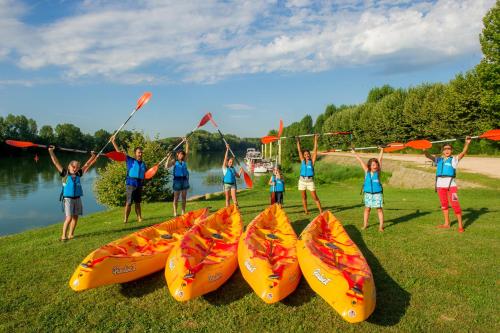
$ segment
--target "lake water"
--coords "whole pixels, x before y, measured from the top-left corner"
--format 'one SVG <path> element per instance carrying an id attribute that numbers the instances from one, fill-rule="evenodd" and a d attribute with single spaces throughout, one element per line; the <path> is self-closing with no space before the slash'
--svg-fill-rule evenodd
<path id="1" fill-rule="evenodd" d="M 38 163 L 34 159 L 34 153 L 16 157 L 0 159 L 0 235 L 16 233 L 29 229 L 62 222 L 64 217 L 59 200 L 59 196 L 61 188 L 61 179 L 46 152 L 40 152 Z M 222 176 L 221 168 L 223 155 L 212 153 L 210 154 L 199 154 L 189 156 L 188 165 L 190 172 L 190 188 L 188 192 L 188 197 L 222 190 L 222 184 L 206 184 L 205 180 L 208 174 L 212 174 Z M 93 184 L 97 176 L 97 168 L 105 166 L 106 160 L 100 159 L 92 169 L 82 179 L 84 194 L 83 198 L 84 214 L 87 214 L 107 209 L 96 202 L 92 189 Z M 66 166 L 71 158 L 81 159 L 82 155 L 76 156 L 58 154 L 61 164 Z M 243 187 L 244 183 L 238 186 Z"/>

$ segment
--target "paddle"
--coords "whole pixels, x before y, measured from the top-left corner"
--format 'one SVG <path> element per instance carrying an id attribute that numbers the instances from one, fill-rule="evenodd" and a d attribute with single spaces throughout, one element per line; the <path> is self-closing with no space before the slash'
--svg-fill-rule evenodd
<path id="1" fill-rule="evenodd" d="M 243 170 L 244 180 L 248 188 L 252 188 L 253 186 L 253 182 L 251 178 L 246 171 L 242 166 L 232 150 L 229 146 L 224 136 L 220 130 L 210 114 L 210 120 L 211 122 L 217 130 L 221 138 L 227 147 L 229 147 L 229 150 L 231 154 L 236 161 L 238 165 Z"/>
<path id="2" fill-rule="evenodd" d="M 145 179 L 150 179 L 157 173 L 159 166 L 160 165 L 171 156 L 172 151 L 174 151 L 178 148 L 198 129 L 206 124 L 211 118 L 211 114 L 207 112 L 200 121 L 198 125 L 186 135 L 186 137 L 181 139 L 181 141 L 173 148 L 172 149 L 172 145 L 168 147 L 166 156 L 152 167 L 146 171 L 145 175 Z"/>
<path id="3" fill-rule="evenodd" d="M 38 144 L 31 142 L 26 141 L 6 140 L 5 142 L 9 145 L 20 148 L 36 147 L 41 148 L 47 149 L 49 147 L 48 145 Z M 105 154 L 100 154 L 100 156 L 105 156 L 115 161 L 119 161 L 121 162 L 126 160 L 126 155 L 120 152 L 113 151 Z M 74 152 L 79 153 L 90 154 L 91 151 L 75 149 L 67 148 L 57 146 L 54 148 L 63 151 Z"/>
<path id="4" fill-rule="evenodd" d="M 480 135 L 469 137 L 472 139 L 488 139 L 494 141 L 500 141 L 500 129 L 493 129 L 487 131 Z M 462 139 L 460 138 L 455 138 L 451 139 L 441 140 L 435 141 L 430 142 L 432 143 L 438 143 L 451 142 L 456 141 Z"/>
<path id="5" fill-rule="evenodd" d="M 324 135 L 349 135 L 352 133 L 350 132 L 345 131 L 342 131 L 338 132 L 330 132 L 324 133 L 310 134 L 306 134 L 294 136 L 287 136 L 289 137 L 283 136 L 284 137 L 276 136 L 265 136 L 261 138 L 261 143 L 266 144 L 277 141 L 279 139 L 289 139 L 294 138 L 311 137 L 317 135 L 321 136 Z"/>
<path id="6" fill-rule="evenodd" d="M 153 94 L 149 92 L 145 92 L 138 100 L 135 108 L 124 123 L 118 128 L 99 152 L 98 155 L 101 155 L 104 150 L 111 141 L 111 138 L 117 135 L 123 128 L 138 110 L 149 101 L 152 95 Z"/>

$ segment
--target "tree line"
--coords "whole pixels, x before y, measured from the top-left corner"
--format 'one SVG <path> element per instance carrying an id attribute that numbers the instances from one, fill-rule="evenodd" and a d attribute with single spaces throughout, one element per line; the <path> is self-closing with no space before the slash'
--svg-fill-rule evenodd
<path id="1" fill-rule="evenodd" d="M 285 127 L 283 135 L 287 136 L 310 133 L 345 131 L 351 131 L 353 136 L 339 136 L 321 137 L 320 142 L 321 149 L 340 148 L 347 148 L 352 145 L 360 147 L 385 144 L 393 142 L 403 142 L 415 139 L 436 139 L 463 138 L 468 135 L 478 135 L 488 130 L 500 127 L 500 34 L 500 1 L 497 1 L 495 6 L 487 13 L 483 20 L 484 27 L 480 39 L 483 57 L 480 63 L 474 68 L 465 73 L 460 73 L 447 83 L 426 83 L 405 89 L 392 87 L 388 85 L 371 89 L 364 103 L 356 105 L 328 105 L 323 113 L 314 122 L 311 116 L 307 115 L 300 121 Z M 470 153 L 500 154 L 500 143 L 482 140 L 471 145 Z M 295 142 L 286 139 L 282 148 L 283 162 L 295 160 L 297 156 Z M 307 147 L 312 147 L 312 139 L 307 139 L 304 144 Z M 460 150 L 464 140 L 454 143 Z"/>

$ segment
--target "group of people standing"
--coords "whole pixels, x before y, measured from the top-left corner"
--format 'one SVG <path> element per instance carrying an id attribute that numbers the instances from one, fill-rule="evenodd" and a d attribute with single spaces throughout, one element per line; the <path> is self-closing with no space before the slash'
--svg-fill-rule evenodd
<path id="1" fill-rule="evenodd" d="M 457 156 L 452 156 L 452 146 L 448 144 L 443 145 L 441 156 L 433 156 L 424 149 L 424 155 L 436 165 L 436 182 L 435 186 L 440 200 L 444 218 L 444 224 L 437 226 L 444 229 L 450 229 L 449 210 L 450 202 L 458 221 L 458 232 L 464 232 L 462 217 L 457 191 L 457 186 L 455 181 L 457 165 L 467 152 L 471 139 L 467 136 L 463 151 Z M 65 241 L 73 238 L 79 215 L 83 214 L 81 199 L 83 192 L 81 184 L 81 178 L 96 161 L 97 157 L 94 152 L 82 168 L 79 161 L 71 161 L 66 168 L 62 167 L 54 153 L 54 147 L 50 146 L 49 151 L 52 161 L 62 178 L 63 183 L 61 197 L 65 215 L 65 219 L 60 240 Z M 379 231 L 384 232 L 383 193 L 383 187 L 381 181 L 381 173 L 383 152 L 381 147 L 378 158 L 372 158 L 365 164 L 359 155 L 352 149 L 354 156 L 359 162 L 365 174 L 362 189 L 364 196 L 364 202 L 363 229 L 367 229 L 369 216 L 372 208 L 377 209 L 379 224 Z M 138 222 L 142 221 L 141 203 L 143 189 L 147 167 L 142 158 L 143 152 L 142 147 L 134 147 L 134 157 L 126 155 L 126 201 L 124 211 L 124 223 L 128 222 L 133 203 Z M 308 150 L 301 147 L 300 139 L 297 138 L 297 149 L 300 160 L 300 174 L 298 182 L 298 189 L 301 193 L 304 214 L 308 214 L 307 191 L 309 191 L 319 211 L 322 212 L 321 202 L 317 194 L 314 181 L 315 173 L 314 167 L 317 159 L 318 137 L 314 137 L 314 147 L 312 153 Z M 185 138 L 185 150 L 180 150 L 175 153 L 175 159 L 164 167 L 172 168 L 173 210 L 173 215 L 177 216 L 179 199 L 181 202 L 181 214 L 186 212 L 187 191 L 190 187 L 189 182 L 189 171 L 187 165 L 187 158 L 189 150 L 189 143 Z M 241 177 L 243 169 L 236 170 L 234 166 L 234 158 L 228 156 L 230 148 L 227 144 L 222 167 L 222 180 L 225 197 L 226 206 L 230 206 L 231 200 L 237 206 L 237 178 Z M 269 180 L 271 199 L 271 203 L 284 204 L 285 180 L 279 166 L 276 166 Z M 116 151 L 122 152 L 112 136 L 111 141 Z"/>

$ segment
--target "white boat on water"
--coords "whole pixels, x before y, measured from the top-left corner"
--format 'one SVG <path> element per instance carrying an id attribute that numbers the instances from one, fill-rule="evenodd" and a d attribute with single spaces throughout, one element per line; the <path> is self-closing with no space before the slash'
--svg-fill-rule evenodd
<path id="1" fill-rule="evenodd" d="M 254 148 L 248 148 L 246 154 L 244 161 L 249 169 L 255 174 L 263 174 L 273 170 L 273 164 L 272 162 L 262 158 L 262 153 Z"/>

